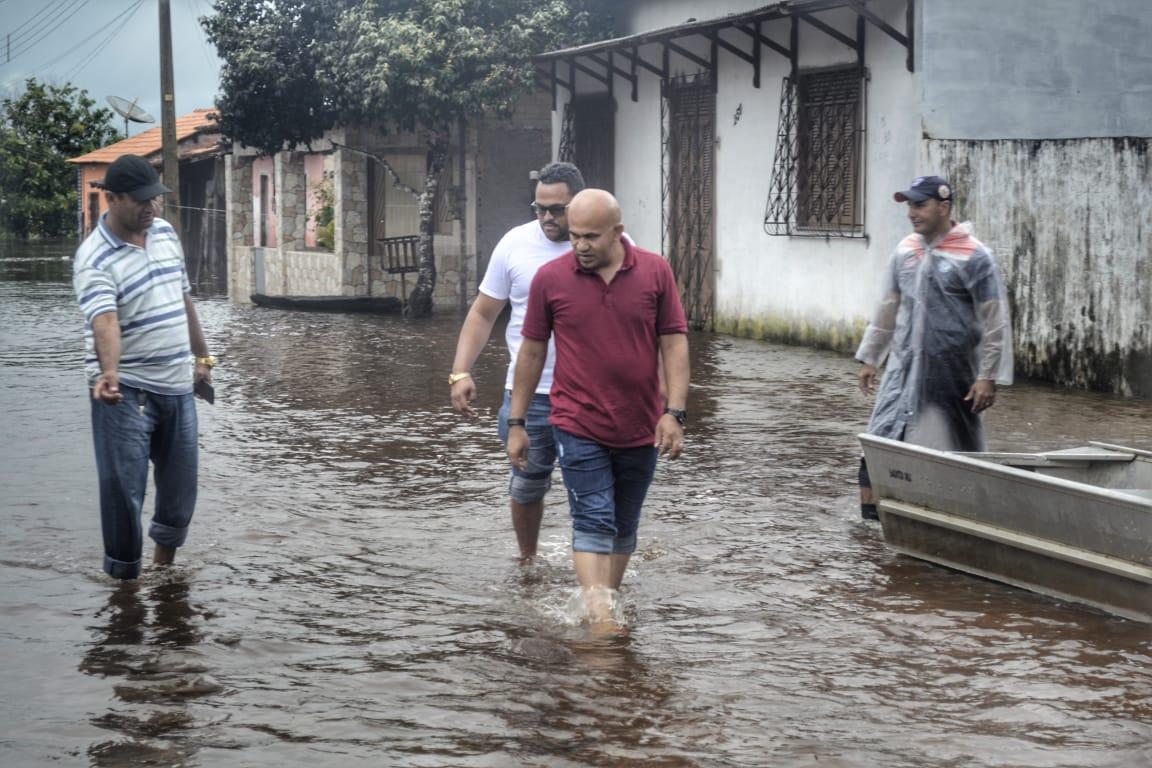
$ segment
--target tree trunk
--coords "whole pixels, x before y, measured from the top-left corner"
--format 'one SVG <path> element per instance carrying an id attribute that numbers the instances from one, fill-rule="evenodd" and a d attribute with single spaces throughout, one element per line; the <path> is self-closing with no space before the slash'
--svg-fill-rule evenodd
<path id="1" fill-rule="evenodd" d="M 408 298 L 407 313 L 409 317 L 418 318 L 429 317 L 432 312 L 436 274 L 434 236 L 436 227 L 435 206 L 440 174 L 447 160 L 448 150 L 448 137 L 446 131 L 435 131 L 428 136 L 428 163 L 423 189 L 419 198 L 419 215 L 420 219 L 418 248 L 419 268 L 416 284 Z"/>

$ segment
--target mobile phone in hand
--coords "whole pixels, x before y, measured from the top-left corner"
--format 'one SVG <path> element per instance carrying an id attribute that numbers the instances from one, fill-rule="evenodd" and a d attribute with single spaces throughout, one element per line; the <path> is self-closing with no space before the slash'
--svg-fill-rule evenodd
<path id="1" fill-rule="evenodd" d="M 208 381 L 201 379 L 197 379 L 194 384 L 194 395 L 202 399 L 210 404 L 214 404 L 214 388 Z"/>

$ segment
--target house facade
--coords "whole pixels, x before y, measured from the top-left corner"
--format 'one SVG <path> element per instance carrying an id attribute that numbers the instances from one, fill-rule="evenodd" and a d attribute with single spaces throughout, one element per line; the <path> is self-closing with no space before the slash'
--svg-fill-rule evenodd
<path id="1" fill-rule="evenodd" d="M 996 253 L 1011 295 L 1018 373 L 1071 385 L 1152 397 L 1152 274 L 1148 236 L 1152 219 L 1148 136 L 1152 134 L 1152 57 L 1144 51 L 1152 20 L 1143 0 L 1051 0 L 1041 4 L 992 0 L 797 0 L 775 3 L 636 0 L 619 4 L 619 38 L 537 56 L 541 84 L 553 99 L 553 153 L 581 164 L 592 183 L 612 189 L 621 202 L 628 230 L 640 244 L 661 248 L 677 273 L 686 309 L 698 329 L 853 351 L 877 300 L 881 270 L 895 244 L 910 231 L 903 207 L 891 199 L 917 175 L 936 173 L 950 178 L 957 192 L 956 212 Z"/>
<path id="2" fill-rule="evenodd" d="M 360 126 L 334 128 L 309 148 L 267 156 L 236 145 L 227 163 L 230 261 L 229 294 L 234 301 L 248 302 L 253 294 L 281 297 L 305 296 L 406 298 L 414 286 L 417 272 L 418 207 L 416 198 L 403 187 L 422 188 L 428 153 L 418 134 L 384 132 Z M 550 103 L 545 93 L 523 97 L 511 119 L 482 118 L 457 128 L 452 138 L 452 151 L 439 179 L 434 244 L 437 272 L 434 300 L 438 307 L 462 308 L 474 294 L 492 248 L 507 229 L 529 219 L 533 188 L 529 174 L 549 160 L 551 122 Z"/>

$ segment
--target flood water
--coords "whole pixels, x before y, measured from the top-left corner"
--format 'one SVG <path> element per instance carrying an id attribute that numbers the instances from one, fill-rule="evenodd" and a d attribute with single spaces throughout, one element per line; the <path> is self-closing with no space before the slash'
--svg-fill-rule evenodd
<path id="1" fill-rule="evenodd" d="M 449 408 L 446 380 L 461 318 L 445 313 L 427 321 L 269 310 L 206 297 L 198 304 L 218 366 L 216 406 L 201 405 L 201 492 L 190 537 L 172 570 L 148 571 L 133 590 L 102 575 L 99 520 L 82 358 L 82 321 L 71 294 L 69 249 L 0 246 L 0 659 L 0 765 L 7 766 L 746 766 L 1135 766 L 1152 764 L 1152 630 L 1142 625 L 912 560 L 887 551 L 876 525 L 859 522 L 855 496 L 856 434 L 865 425 L 870 406 L 855 388 L 855 363 L 840 355 L 718 336 L 695 335 L 687 454 L 659 467 L 623 594 L 627 633 L 594 639 L 573 618 L 568 515 L 559 482 L 549 497 L 539 565 L 519 567 L 506 505 L 506 463 L 493 429 L 505 359 L 499 331 L 477 365 L 482 418 L 464 421 Z M 992 449 L 1054 449 L 1093 439 L 1152 446 L 1152 403 L 1021 384 L 1004 391 L 988 419 Z"/>

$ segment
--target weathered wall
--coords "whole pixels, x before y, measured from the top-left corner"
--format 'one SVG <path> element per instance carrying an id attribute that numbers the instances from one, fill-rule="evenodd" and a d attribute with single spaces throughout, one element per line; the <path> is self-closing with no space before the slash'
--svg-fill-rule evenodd
<path id="1" fill-rule="evenodd" d="M 920 34 L 917 47 L 923 91 L 923 119 L 926 134 L 935 138 L 984 139 L 1023 138 L 1047 139 L 1149 135 L 1152 124 L 1152 46 L 1147 45 L 1152 29 L 1152 4 L 1145 0 L 1045 0 L 1041 3 L 1022 0 L 919 0 Z"/>
<path id="2" fill-rule="evenodd" d="M 477 121 L 475 128 L 477 153 L 475 159 L 475 244 L 465 261 L 461 278 L 468 290 L 470 299 L 474 294 L 496 244 L 509 229 L 532 219 L 529 205 L 533 200 L 534 184 L 528 175 L 550 161 L 551 99 L 549 92 L 538 90 L 519 99 L 514 115 L 508 120 L 489 118 Z"/>
<path id="3" fill-rule="evenodd" d="M 948 173 L 957 189 L 957 215 L 973 222 L 976 236 L 992 246 L 1005 274 L 1012 300 L 1018 375 L 1050 379 L 1061 384 L 1152 397 L 1152 170 L 1147 139 L 1087 139 L 1062 141 L 981 141 L 927 140 L 927 166 Z"/>

